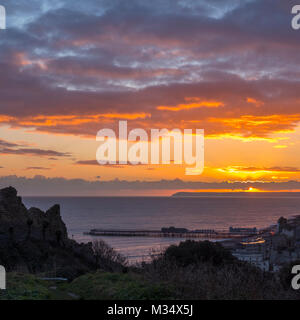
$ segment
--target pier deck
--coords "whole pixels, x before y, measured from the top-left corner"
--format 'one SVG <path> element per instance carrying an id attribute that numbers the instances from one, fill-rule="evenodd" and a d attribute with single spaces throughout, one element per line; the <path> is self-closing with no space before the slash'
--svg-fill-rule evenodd
<path id="1" fill-rule="evenodd" d="M 242 238 L 252 236 L 255 234 L 247 233 L 231 233 L 224 231 L 217 231 L 213 233 L 196 232 L 192 231 L 180 233 L 178 232 L 164 232 L 157 230 L 128 230 L 106 229 L 108 230 L 102 229 L 93 229 L 83 234 L 97 236 L 127 237 L 154 237 L 177 238 L 202 238 L 223 239 Z"/>

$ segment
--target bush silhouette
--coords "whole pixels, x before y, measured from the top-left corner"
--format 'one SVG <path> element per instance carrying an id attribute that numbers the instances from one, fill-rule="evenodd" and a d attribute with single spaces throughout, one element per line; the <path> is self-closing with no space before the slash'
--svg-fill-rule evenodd
<path id="1" fill-rule="evenodd" d="M 172 260 L 182 266 L 186 266 L 199 263 L 206 262 L 211 262 L 214 266 L 218 266 L 223 264 L 230 263 L 234 262 L 236 259 L 228 250 L 218 243 L 213 243 L 209 241 L 196 241 L 186 240 L 188 241 L 182 242 L 178 245 L 173 245 L 167 248 L 164 254 L 164 257 L 169 260 Z"/>

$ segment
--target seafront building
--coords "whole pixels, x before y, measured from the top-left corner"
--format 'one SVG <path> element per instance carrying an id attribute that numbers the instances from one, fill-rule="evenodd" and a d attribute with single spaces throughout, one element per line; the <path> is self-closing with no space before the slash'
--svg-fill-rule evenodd
<path id="1" fill-rule="evenodd" d="M 300 259 L 300 216 L 296 216 L 288 220 L 282 217 L 278 221 L 276 226 L 272 226 L 262 231 L 259 236 L 248 238 L 242 241 L 238 241 L 233 244 L 231 243 L 230 247 L 232 254 L 240 260 L 251 263 L 265 271 L 277 272 L 283 265 Z"/>
<path id="2" fill-rule="evenodd" d="M 266 249 L 267 245 L 266 240 L 265 240 L 261 238 L 257 238 L 257 239 L 245 241 L 238 243 L 237 248 L 232 252 L 234 256 L 240 260 L 245 261 L 246 261 L 255 265 L 261 269 L 267 272 L 270 268 L 270 266 L 267 252 L 269 251 Z"/>

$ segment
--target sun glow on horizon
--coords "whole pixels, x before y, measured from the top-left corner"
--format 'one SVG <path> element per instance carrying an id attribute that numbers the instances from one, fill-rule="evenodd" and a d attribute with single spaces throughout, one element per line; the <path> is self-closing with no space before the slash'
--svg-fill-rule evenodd
<path id="1" fill-rule="evenodd" d="M 262 192 L 264 191 L 253 187 L 249 187 L 247 191 L 246 189 L 246 192 Z"/>

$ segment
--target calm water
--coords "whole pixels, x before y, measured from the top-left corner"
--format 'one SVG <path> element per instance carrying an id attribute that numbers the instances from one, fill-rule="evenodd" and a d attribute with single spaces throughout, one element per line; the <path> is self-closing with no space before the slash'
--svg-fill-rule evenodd
<path id="1" fill-rule="evenodd" d="M 83 235 L 83 233 L 93 228 L 146 229 L 159 229 L 165 226 L 183 227 L 190 229 L 226 229 L 230 226 L 251 227 L 261 228 L 275 223 L 280 216 L 288 217 L 300 213 L 300 194 L 281 193 L 271 194 L 248 194 L 229 194 L 225 195 L 215 194 L 204 194 L 200 197 L 194 198 L 148 197 L 63 197 L 27 197 L 23 199 L 25 204 L 28 208 L 34 206 L 44 210 L 56 203 L 61 204 L 61 214 L 67 226 L 70 237 L 80 242 L 92 241 L 94 237 Z M 173 243 L 178 243 L 181 239 L 152 238 L 136 237 L 102 237 L 105 241 L 125 255 L 131 260 L 146 258 L 152 248 L 159 249 Z"/>

